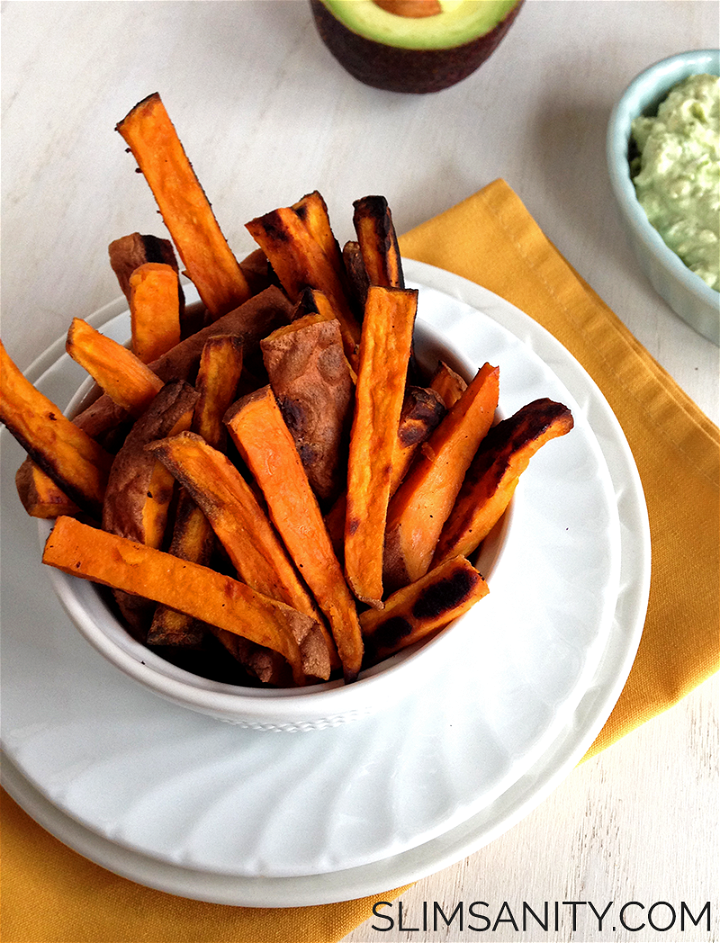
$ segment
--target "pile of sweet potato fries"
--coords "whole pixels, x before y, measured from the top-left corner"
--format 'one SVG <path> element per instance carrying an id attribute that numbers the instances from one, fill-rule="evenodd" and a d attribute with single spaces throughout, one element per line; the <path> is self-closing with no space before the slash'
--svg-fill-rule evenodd
<path id="1" fill-rule="evenodd" d="M 55 520 L 42 560 L 53 567 L 111 588 L 115 606 L 132 636 L 162 653 L 199 651 L 210 644 L 234 659 L 238 682 L 297 686 L 339 677 L 351 683 L 361 671 L 446 626 L 488 593 L 488 585 L 469 559 L 502 516 L 532 455 L 547 441 L 572 429 L 572 413 L 563 405 L 542 398 L 498 423 L 499 367 L 485 363 L 468 383 L 441 361 L 432 377 L 420 377 L 412 351 L 418 292 L 406 288 L 391 213 L 383 196 L 368 196 L 354 203 L 355 240 L 340 248 L 318 191 L 246 224 L 259 248 L 238 263 L 223 234 L 158 94 L 141 101 L 117 126 L 153 194 L 171 239 L 133 233 L 109 245 L 110 262 L 129 304 L 132 344 L 125 348 L 75 317 L 67 335 L 67 351 L 97 382 L 99 398 L 71 420 L 23 377 L 0 342 L 0 419 L 28 452 L 15 481 L 28 515 Z M 202 301 L 186 307 L 177 257 Z"/>

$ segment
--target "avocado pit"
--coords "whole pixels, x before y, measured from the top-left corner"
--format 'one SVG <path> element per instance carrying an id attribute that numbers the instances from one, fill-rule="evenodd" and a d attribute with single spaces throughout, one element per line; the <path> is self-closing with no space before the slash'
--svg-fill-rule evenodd
<path id="1" fill-rule="evenodd" d="M 385 10 L 396 15 L 413 18 L 417 18 L 437 15 L 442 12 L 442 7 L 438 0 L 372 0 L 376 5 Z"/>

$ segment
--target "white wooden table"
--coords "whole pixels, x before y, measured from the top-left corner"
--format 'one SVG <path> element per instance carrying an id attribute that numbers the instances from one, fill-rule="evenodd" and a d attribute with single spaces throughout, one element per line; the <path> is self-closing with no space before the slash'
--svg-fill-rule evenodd
<path id="1" fill-rule="evenodd" d="M 139 99 L 160 91 L 232 246 L 240 256 L 254 247 L 243 223 L 316 188 L 326 197 L 338 239 L 352 238 L 352 201 L 369 193 L 385 194 L 400 232 L 453 205 L 497 177 L 506 178 L 562 253 L 714 422 L 718 420 L 718 350 L 677 318 L 646 282 L 625 243 L 605 172 L 604 137 L 611 106 L 631 78 L 646 65 L 680 50 L 718 46 L 719 8 L 715 2 L 580 0 L 529 0 L 505 42 L 480 71 L 457 87 L 433 96 L 400 96 L 365 88 L 342 71 L 317 39 L 306 0 L 242 0 L 236 2 L 13 2 L 2 4 L 2 339 L 22 369 L 67 329 L 71 316 L 87 316 L 119 294 L 105 251 L 110 240 L 133 231 L 162 233 L 155 206 L 113 127 Z M 398 940 L 718 940 L 718 803 L 717 684 L 712 680 L 665 714 L 580 768 L 520 824 L 463 862 L 421 881 L 403 896 L 404 928 L 422 927 L 423 901 L 450 914 L 459 902 L 484 901 L 492 927 L 484 933 L 457 926 L 399 931 L 395 904 L 393 929 L 375 917 L 346 937 L 346 943 Z M 538 912 L 559 902 L 559 928 L 522 927 L 523 901 Z M 712 926 L 678 923 L 683 900 L 693 915 L 712 900 Z M 679 914 L 672 929 L 667 905 L 652 911 L 656 930 L 647 924 L 649 907 L 664 900 Z M 601 930 L 589 904 L 601 913 L 612 900 L 613 907 Z M 615 919 L 623 902 L 639 902 L 626 911 L 627 930 Z M 581 901 L 574 931 L 570 901 Z M 503 901 L 519 922 L 515 929 Z"/>

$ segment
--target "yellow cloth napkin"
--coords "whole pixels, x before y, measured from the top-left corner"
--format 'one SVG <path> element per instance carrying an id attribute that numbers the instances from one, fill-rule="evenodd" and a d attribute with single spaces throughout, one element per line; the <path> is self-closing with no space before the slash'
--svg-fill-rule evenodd
<path id="1" fill-rule="evenodd" d="M 618 704 L 587 756 L 593 755 L 641 723 L 668 708 L 719 668 L 718 589 L 720 574 L 718 547 L 720 438 L 716 429 L 550 244 L 513 191 L 498 180 L 464 202 L 402 237 L 402 254 L 451 271 L 481 284 L 519 307 L 547 329 L 579 360 L 603 391 L 623 427 L 639 468 L 649 510 L 653 548 L 653 574 L 646 626 L 636 661 Z M 267 910 L 213 905 L 173 897 L 119 878 L 75 854 L 41 829 L 7 796 L 2 797 L 2 920 L 0 938 L 5 943 L 163 943 L 303 943 L 334 943 L 372 915 L 372 903 L 397 897 L 404 889 L 395 889 L 372 898 L 319 907 Z"/>

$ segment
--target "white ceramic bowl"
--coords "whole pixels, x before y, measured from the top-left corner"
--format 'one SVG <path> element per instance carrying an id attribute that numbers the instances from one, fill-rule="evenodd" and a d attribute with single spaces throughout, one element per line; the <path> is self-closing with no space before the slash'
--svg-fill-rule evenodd
<path id="1" fill-rule="evenodd" d="M 690 75 L 704 73 L 720 75 L 720 50 L 702 50 L 678 54 L 652 65 L 634 79 L 612 111 L 607 132 L 607 158 L 610 180 L 635 254 L 653 286 L 676 313 L 699 333 L 720 346 L 720 293 L 710 287 L 684 264 L 677 255 L 668 248 L 656 230 L 651 226 L 643 209 L 638 201 L 630 175 L 628 155 L 632 121 L 641 114 L 652 114 L 674 85 Z"/>
<path id="2" fill-rule="evenodd" d="M 395 702 L 420 687 L 435 667 L 452 626 L 361 673 L 357 682 L 347 685 L 341 681 L 324 683 L 303 688 L 277 689 L 246 687 L 208 680 L 176 666 L 132 638 L 109 605 L 106 593 L 94 584 L 49 567 L 49 575 L 61 604 L 82 635 L 108 660 L 127 675 L 155 693 L 179 705 L 230 723 L 261 730 L 292 732 L 336 726 L 368 715 Z M 476 564 L 486 579 L 500 563 L 506 534 L 512 518 L 512 505 L 480 549 Z M 436 337 L 419 325 L 416 329 L 416 342 L 426 367 L 442 358 L 461 369 L 453 352 L 439 346 Z M 98 395 L 93 381 L 87 380 L 66 409 L 67 414 L 74 417 Z M 41 520 L 39 524 L 40 539 L 43 546 L 50 531 L 50 523 Z M 471 609 L 462 619 L 473 617 Z"/>

